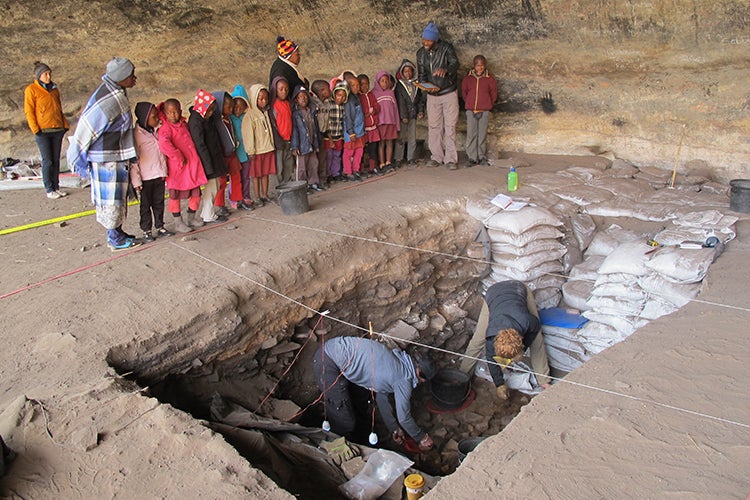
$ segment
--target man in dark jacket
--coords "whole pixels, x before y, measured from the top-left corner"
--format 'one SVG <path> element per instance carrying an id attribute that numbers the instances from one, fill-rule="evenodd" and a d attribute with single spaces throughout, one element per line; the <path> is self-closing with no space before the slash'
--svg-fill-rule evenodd
<path id="1" fill-rule="evenodd" d="M 417 52 L 418 80 L 420 84 L 431 84 L 427 91 L 428 140 L 429 147 L 431 154 L 431 159 L 428 165 L 435 166 L 444 163 L 449 170 L 455 170 L 457 166 L 456 129 L 459 113 L 457 82 L 458 59 L 453 46 L 449 43 L 439 39 L 439 32 L 435 23 L 430 22 L 422 33 L 422 46 Z"/>
<path id="2" fill-rule="evenodd" d="M 401 125 L 398 138 L 395 145 L 394 156 L 397 162 L 403 160 L 405 146 L 407 164 L 413 165 L 416 147 L 416 121 L 423 118 L 425 109 L 425 95 L 416 85 L 417 70 L 414 64 L 407 59 L 403 59 L 396 76 L 397 82 L 395 88 L 395 94 L 398 106 Z"/>
<path id="3" fill-rule="evenodd" d="M 521 281 L 510 280 L 494 284 L 487 291 L 474 334 L 467 347 L 465 354 L 472 358 L 464 358 L 461 364 L 461 370 L 471 374 L 476 364 L 476 358 L 480 357 L 484 349 L 491 376 L 496 386 L 498 396 L 502 399 L 507 399 L 507 392 L 501 368 L 497 365 L 496 356 L 501 357 L 501 364 L 506 366 L 522 357 L 526 349 L 530 347 L 531 368 L 537 375 L 537 382 L 544 387 L 549 383 L 549 366 L 544 345 L 538 313 L 531 290 Z M 503 352 L 496 352 L 499 344 Z"/>
<path id="4" fill-rule="evenodd" d="M 330 423 L 332 432 L 349 438 L 355 427 L 355 418 L 348 387 L 349 383 L 375 391 L 375 398 L 383 421 L 397 443 L 402 444 L 406 431 L 425 451 L 433 447 L 433 440 L 416 423 L 411 415 L 410 400 L 413 389 L 421 382 L 433 377 L 437 371 L 429 356 L 418 354 L 410 355 L 399 349 L 390 350 L 382 344 L 370 339 L 355 337 L 337 337 L 325 342 L 324 347 L 319 348 L 313 359 L 313 369 L 318 385 L 324 396 L 326 417 Z M 394 397 L 397 418 L 395 417 L 389 399 L 391 393 Z"/>
<path id="5" fill-rule="evenodd" d="M 277 57 L 274 61 L 271 67 L 269 77 L 269 89 L 273 89 L 273 82 L 276 77 L 283 77 L 288 82 L 290 94 L 298 85 L 310 89 L 308 80 L 301 76 L 298 68 L 301 58 L 299 47 L 296 43 L 281 36 L 277 37 Z"/>

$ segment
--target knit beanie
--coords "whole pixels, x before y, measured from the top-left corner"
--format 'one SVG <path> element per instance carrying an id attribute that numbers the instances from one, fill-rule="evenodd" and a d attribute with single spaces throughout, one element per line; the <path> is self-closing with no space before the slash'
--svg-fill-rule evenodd
<path id="1" fill-rule="evenodd" d="M 37 80 L 39 80 L 42 74 L 47 71 L 51 71 L 51 68 L 47 65 L 41 62 L 37 61 L 36 63 L 35 61 L 34 72 L 35 76 Z"/>
<path id="2" fill-rule="evenodd" d="M 431 21 L 427 25 L 424 30 L 422 34 L 422 38 L 426 40 L 437 41 L 439 38 L 439 32 L 438 28 L 435 23 Z"/>
<path id="3" fill-rule="evenodd" d="M 134 71 L 134 65 L 130 60 L 120 57 L 115 57 L 107 63 L 106 70 L 106 76 L 115 82 L 120 82 L 126 79 L 132 75 Z"/>
<path id="4" fill-rule="evenodd" d="M 205 118 L 206 113 L 211 104 L 215 101 L 215 97 L 211 94 L 205 90 L 199 89 L 195 96 L 193 109 Z"/>
<path id="5" fill-rule="evenodd" d="M 147 102 L 138 102 L 135 107 L 135 115 L 137 120 L 137 124 L 144 129 L 152 133 L 154 129 L 148 126 L 148 118 L 151 111 L 154 107 L 153 103 Z"/>
<path id="6" fill-rule="evenodd" d="M 287 59 L 299 48 L 293 41 L 285 39 L 283 36 L 277 36 L 277 51 L 280 57 Z"/>

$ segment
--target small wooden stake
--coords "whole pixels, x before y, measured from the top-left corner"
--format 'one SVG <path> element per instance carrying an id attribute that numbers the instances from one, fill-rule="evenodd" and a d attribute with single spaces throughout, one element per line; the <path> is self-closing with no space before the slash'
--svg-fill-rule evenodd
<path id="1" fill-rule="evenodd" d="M 674 188 L 679 160 L 682 145 L 686 130 L 686 124 L 683 124 L 680 138 L 674 167 L 670 185 L 670 188 Z"/>

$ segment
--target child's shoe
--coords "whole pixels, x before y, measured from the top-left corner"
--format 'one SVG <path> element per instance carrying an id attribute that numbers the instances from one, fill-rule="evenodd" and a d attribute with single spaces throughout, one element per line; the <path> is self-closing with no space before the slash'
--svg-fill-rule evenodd
<path id="1" fill-rule="evenodd" d="M 230 215 L 230 212 L 225 206 L 215 207 L 215 213 L 220 216 L 225 216 L 225 217 Z"/>
<path id="2" fill-rule="evenodd" d="M 174 234 L 166 229 L 166 228 L 162 226 L 161 228 L 156 229 L 156 236 L 160 238 L 162 237 L 166 237 L 173 236 Z"/>
<path id="3" fill-rule="evenodd" d="M 147 243 L 153 242 L 156 240 L 155 239 L 150 231 L 146 231 L 143 233 L 142 240 Z"/>
<path id="4" fill-rule="evenodd" d="M 61 198 L 61 195 L 56 191 L 51 191 L 47 193 L 46 194 L 47 198 L 50 199 L 57 199 Z"/>
<path id="5" fill-rule="evenodd" d="M 196 213 L 194 212 L 188 212 L 187 215 L 187 225 L 194 229 L 196 229 L 204 226 L 204 222 L 200 219 L 196 217 Z"/>
<path id="6" fill-rule="evenodd" d="M 176 217 L 174 223 L 174 230 L 179 233 L 188 233 L 192 231 L 192 228 L 185 223 L 182 219 L 181 217 Z"/>
<path id="7" fill-rule="evenodd" d="M 126 239 L 123 243 L 118 244 L 108 241 L 108 244 L 112 252 L 116 252 L 131 249 L 139 246 L 143 243 L 136 240 L 130 239 Z"/>

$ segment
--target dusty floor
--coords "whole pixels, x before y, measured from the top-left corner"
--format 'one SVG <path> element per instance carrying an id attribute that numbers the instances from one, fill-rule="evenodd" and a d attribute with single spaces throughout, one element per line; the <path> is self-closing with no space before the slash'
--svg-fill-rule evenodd
<path id="1" fill-rule="evenodd" d="M 262 318 L 270 331 L 281 327 L 267 317 L 283 315 L 293 325 L 309 313 L 283 304 L 255 284 L 277 287 L 303 302 L 368 264 L 362 242 L 305 228 L 327 229 L 332 232 L 419 242 L 438 249 L 441 241 L 425 236 L 438 222 L 461 218 L 463 198 L 491 185 L 503 186 L 506 161 L 492 167 L 453 171 L 420 167 L 367 183 L 342 185 L 311 197 L 312 212 L 290 218 L 272 205 L 247 215 L 235 215 L 229 224 L 199 232 L 186 241 L 172 237 L 125 254 L 112 254 L 103 243 L 103 232 L 92 216 L 2 236 L 0 289 L 3 311 L 0 322 L 6 347 L 0 351 L 0 408 L 26 405 L 12 413 L 23 415 L 8 441 L 19 454 L 0 490 L 5 495 L 28 497 L 251 497 L 280 498 L 289 495 L 249 465 L 223 439 L 180 411 L 139 394 L 139 388 L 117 377 L 106 359 L 147 364 L 152 377 L 191 366 L 199 352 L 210 352 L 223 343 L 243 344 L 231 335 L 244 318 Z M 746 293 L 749 229 L 745 220 L 737 224 L 738 237 L 711 270 L 700 298 L 676 314 L 660 319 L 579 369 L 569 380 L 612 392 L 562 383 L 531 402 L 504 432 L 482 444 L 454 474 L 441 482 L 433 494 L 446 499 L 481 494 L 509 498 L 596 497 L 685 495 L 703 497 L 744 497 L 750 490 L 746 475 L 750 457 L 748 411 L 750 342 L 745 334 L 750 302 Z M 85 188 L 60 201 L 47 200 L 40 191 L 0 192 L 1 229 L 89 209 L 89 193 Z M 310 277 L 304 273 L 305 255 L 328 256 L 332 249 L 350 253 L 350 260 L 333 262 L 328 273 Z M 593 161 L 594 157 L 527 157 L 527 169 L 544 170 Z M 137 213 L 132 210 L 126 228 L 136 230 Z M 14 426 L 4 417 L 0 429 Z M 253 312 L 241 309 L 251 303 Z"/>

